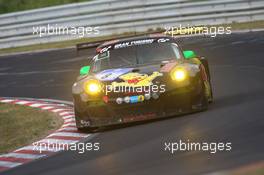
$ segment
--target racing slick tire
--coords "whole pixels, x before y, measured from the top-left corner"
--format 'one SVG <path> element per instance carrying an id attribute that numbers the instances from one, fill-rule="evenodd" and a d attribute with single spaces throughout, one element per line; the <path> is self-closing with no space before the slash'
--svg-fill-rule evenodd
<path id="1" fill-rule="evenodd" d="M 206 73 L 208 77 L 210 88 L 210 98 L 208 99 L 208 103 L 212 103 L 213 101 L 213 94 L 211 81 L 211 77 L 209 67 L 208 60 L 204 57 L 200 57 L 200 60 L 205 68 L 206 72 Z"/>
<path id="2" fill-rule="evenodd" d="M 204 111 L 208 109 L 209 104 L 209 100 L 207 95 L 206 94 L 206 88 L 201 78 L 201 84 L 202 88 L 200 96 L 200 101 L 199 99 L 201 106 L 201 111 Z"/>
<path id="3" fill-rule="evenodd" d="M 201 57 L 199 58 L 204 67 L 206 71 L 206 73 L 208 77 L 208 78 L 210 82 L 211 78 L 209 68 L 208 60 L 204 57 Z"/>
<path id="4" fill-rule="evenodd" d="M 210 98 L 208 99 L 208 103 L 212 103 L 213 101 L 213 93 L 212 88 L 211 81 L 209 82 L 210 86 Z"/>
<path id="5" fill-rule="evenodd" d="M 209 100 L 207 96 L 206 97 L 205 87 L 203 87 L 202 98 L 201 105 L 202 103 L 202 110 L 200 111 L 204 111 L 208 109 L 209 104 Z"/>

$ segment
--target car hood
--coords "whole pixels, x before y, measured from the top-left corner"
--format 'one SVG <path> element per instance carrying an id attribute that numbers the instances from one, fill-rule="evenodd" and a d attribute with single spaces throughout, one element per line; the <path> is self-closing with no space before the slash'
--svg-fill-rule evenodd
<path id="1" fill-rule="evenodd" d="M 107 69 L 95 74 L 94 76 L 99 80 L 106 83 L 117 82 L 127 82 L 132 84 L 136 84 L 138 83 L 142 80 L 146 80 L 146 79 L 150 80 L 154 80 L 155 78 L 160 77 L 166 76 L 167 73 L 171 71 L 171 70 L 175 65 L 179 63 L 178 61 L 169 61 L 165 62 L 161 62 L 156 64 L 144 65 L 143 65 L 127 68 Z"/>

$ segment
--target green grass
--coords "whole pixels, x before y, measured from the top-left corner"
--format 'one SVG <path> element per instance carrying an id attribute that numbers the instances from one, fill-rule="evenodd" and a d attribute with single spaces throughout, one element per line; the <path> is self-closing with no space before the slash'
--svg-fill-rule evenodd
<path id="1" fill-rule="evenodd" d="M 88 1 L 90 0 L 0 0 L 0 14 L 14 12 L 20 11 L 33 9 L 47 7 L 51 6 L 67 4 L 72 3 L 74 3 Z"/>
<path id="2" fill-rule="evenodd" d="M 50 112 L 45 111 L 41 111 L 37 109 L 24 106 L 9 104 L 4 104 L 0 103 L 0 154 L 9 152 L 16 149 L 27 145 L 39 140 L 39 139 L 44 137 L 48 135 L 52 131 L 59 128 L 62 124 L 62 119 Z"/>

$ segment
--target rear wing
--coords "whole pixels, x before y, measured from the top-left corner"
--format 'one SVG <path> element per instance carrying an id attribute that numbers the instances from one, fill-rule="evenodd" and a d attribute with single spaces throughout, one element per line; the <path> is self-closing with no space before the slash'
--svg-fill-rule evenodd
<path id="1" fill-rule="evenodd" d="M 100 40 L 98 41 L 93 42 L 81 43 L 77 44 L 76 47 L 77 52 L 81 50 L 92 48 L 96 48 L 97 47 L 101 44 L 107 41 L 108 40 Z"/>

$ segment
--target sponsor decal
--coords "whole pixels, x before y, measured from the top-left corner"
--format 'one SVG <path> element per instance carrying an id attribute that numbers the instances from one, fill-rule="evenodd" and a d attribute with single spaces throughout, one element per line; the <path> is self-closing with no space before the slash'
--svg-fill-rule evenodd
<path id="1" fill-rule="evenodd" d="M 109 101 L 109 97 L 107 96 L 103 96 L 103 101 L 106 103 L 110 102 Z"/>
<path id="2" fill-rule="evenodd" d="M 112 85 L 114 87 L 122 86 L 129 87 L 138 87 L 149 86 L 153 85 L 153 82 L 152 82 L 156 77 L 164 75 L 162 73 L 158 72 L 154 72 L 150 75 L 137 73 L 129 72 L 131 73 L 124 74 L 118 77 L 124 82 L 112 82 L 111 86 Z"/>
<path id="3" fill-rule="evenodd" d="M 120 97 L 116 99 L 116 103 L 118 104 L 122 104 L 123 102 L 123 98 L 120 98 Z"/>
<path id="4" fill-rule="evenodd" d="M 139 95 L 138 97 L 138 101 L 141 102 L 145 100 L 144 96 L 143 95 Z"/>
<path id="5" fill-rule="evenodd" d="M 145 39 L 143 40 L 127 41 L 128 42 L 119 43 L 115 45 L 114 44 L 114 49 L 118 49 L 132 46 L 147 44 L 153 43 L 154 41 L 154 39 Z"/>
<path id="6" fill-rule="evenodd" d="M 144 100 L 144 96 L 142 95 L 138 95 L 140 96 L 131 96 L 130 99 L 130 103 L 134 103 L 143 102 Z"/>
<path id="7" fill-rule="evenodd" d="M 158 99 L 159 98 L 159 94 L 155 93 L 153 93 L 152 96 L 153 99 Z"/>
<path id="8" fill-rule="evenodd" d="M 82 125 L 88 127 L 86 126 L 90 126 L 90 121 L 82 120 L 80 120 L 80 122 Z"/>
<path id="9" fill-rule="evenodd" d="M 132 70 L 134 68 L 125 68 L 123 69 L 111 69 L 105 70 L 97 74 L 96 75 L 95 77 L 100 80 L 103 81 L 110 81 L 114 80 L 124 74 Z"/>
<path id="10" fill-rule="evenodd" d="M 151 95 L 149 94 L 145 94 L 144 97 L 145 100 L 149 100 L 151 97 Z"/>
<path id="11" fill-rule="evenodd" d="M 105 91 L 106 95 L 111 92 L 114 93 L 119 93 L 126 94 L 131 96 L 133 94 L 139 95 L 140 94 L 142 95 L 146 93 L 151 94 L 149 93 L 154 93 L 158 92 L 160 93 L 164 93 L 166 89 L 165 90 L 166 85 L 162 84 L 159 83 L 161 82 L 156 81 L 154 85 L 153 80 L 159 76 L 163 76 L 163 74 L 156 71 L 149 75 L 147 74 L 141 74 L 136 72 L 130 72 L 122 75 L 118 77 L 118 81 L 113 81 L 111 84 L 107 85 Z M 147 96 L 147 99 L 149 99 L 149 96 Z M 128 101 L 127 104 L 130 100 L 126 100 Z M 119 80 L 124 80 L 122 81 Z"/>
<path id="12" fill-rule="evenodd" d="M 150 94 L 143 94 L 143 95 L 127 96 L 123 98 L 122 97 L 118 97 L 116 100 L 117 105 L 118 104 L 122 104 L 123 102 L 128 103 L 135 103 L 142 102 L 146 100 L 148 100 L 152 97 L 151 96 Z"/>
<path id="13" fill-rule="evenodd" d="M 124 102 L 127 103 L 131 102 L 130 101 L 130 97 L 128 96 L 124 98 Z"/>
<path id="14" fill-rule="evenodd" d="M 168 38 L 161 38 L 157 40 L 158 43 L 162 43 L 170 41 L 170 39 Z"/>
<path id="15" fill-rule="evenodd" d="M 119 43 L 116 44 L 114 43 L 119 42 L 119 40 L 115 40 L 104 43 L 105 44 L 101 45 L 106 47 L 100 47 L 96 49 L 97 54 L 98 53 L 102 53 L 108 51 L 108 50 L 113 48 L 114 49 L 126 48 L 127 47 L 141 45 L 154 43 L 156 41 L 157 43 L 161 43 L 168 42 L 171 40 L 168 38 L 162 38 L 156 39 L 158 40 L 151 38 L 153 39 L 145 39 L 130 41 L 123 42 Z M 111 44 L 115 44 L 114 46 Z"/>

